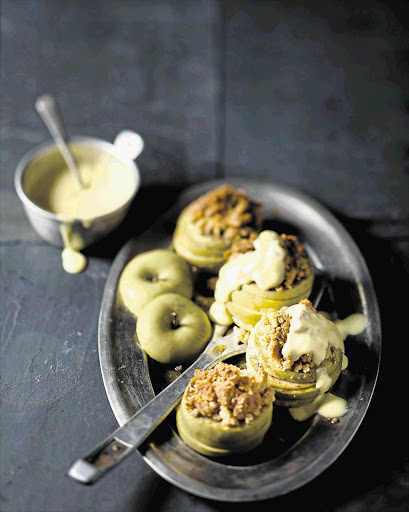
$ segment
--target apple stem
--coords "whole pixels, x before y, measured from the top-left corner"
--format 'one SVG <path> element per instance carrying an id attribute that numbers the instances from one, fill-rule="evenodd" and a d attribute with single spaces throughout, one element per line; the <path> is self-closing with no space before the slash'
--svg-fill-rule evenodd
<path id="1" fill-rule="evenodd" d="M 172 320 L 172 327 L 175 329 L 179 327 L 179 323 L 177 318 L 177 314 L 176 312 L 172 312 L 171 314 Z"/>

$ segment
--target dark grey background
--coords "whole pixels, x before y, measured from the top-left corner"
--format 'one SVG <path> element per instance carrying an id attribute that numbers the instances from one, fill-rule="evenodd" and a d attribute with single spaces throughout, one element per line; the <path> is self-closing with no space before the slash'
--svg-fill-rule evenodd
<path id="1" fill-rule="evenodd" d="M 383 357 L 378 384 L 365 420 L 349 447 L 326 472 L 296 492 L 257 504 L 260 510 L 289 509 L 310 504 L 320 510 L 381 511 L 409 510 L 407 362 L 409 236 L 408 231 L 409 42 L 405 2 L 350 1 L 195 1 L 104 1 L 2 0 L 1 5 L 1 314 L 1 510 L 5 512 L 32 512 L 224 510 L 227 505 L 193 497 L 162 480 L 137 454 L 93 487 L 85 489 L 64 476 L 71 463 L 117 426 L 102 385 L 97 350 L 97 321 L 105 281 L 113 258 L 129 237 L 142 231 L 172 203 L 184 186 L 216 178 L 243 177 L 293 185 L 319 200 L 333 212 L 354 238 L 366 259 L 378 295 L 383 327 Z M 69 134 L 96 136 L 112 141 L 119 130 L 126 128 L 140 132 L 147 146 L 138 161 L 142 174 L 142 188 L 125 224 L 107 240 L 88 249 L 89 264 L 84 274 L 73 276 L 62 272 L 59 250 L 41 241 L 29 227 L 14 190 L 13 177 L 17 163 L 26 151 L 50 138 L 32 106 L 37 96 L 47 92 L 57 96 Z M 236 504 L 236 510 L 247 510 L 251 504 Z"/>

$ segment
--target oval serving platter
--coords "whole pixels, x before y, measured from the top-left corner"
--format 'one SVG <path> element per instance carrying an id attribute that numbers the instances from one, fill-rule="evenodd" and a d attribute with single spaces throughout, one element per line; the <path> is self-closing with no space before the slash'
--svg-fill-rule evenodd
<path id="1" fill-rule="evenodd" d="M 365 262 L 352 238 L 332 214 L 315 200 L 295 189 L 281 184 L 255 183 L 244 180 L 213 181 L 188 188 L 178 199 L 173 208 L 142 235 L 130 240 L 119 252 L 110 270 L 104 291 L 99 320 L 99 355 L 102 375 L 107 395 L 114 414 L 120 426 L 179 373 L 181 368 L 168 368 L 150 360 L 141 349 L 135 336 L 136 319 L 117 304 L 116 296 L 119 277 L 127 262 L 138 253 L 157 248 L 169 247 L 176 220 L 182 208 L 199 196 L 226 182 L 245 191 L 263 204 L 264 228 L 299 236 L 312 258 L 317 276 L 311 298 L 319 310 L 337 314 L 340 319 L 354 313 L 364 314 L 367 327 L 360 335 L 346 337 L 345 348 L 349 363 L 334 387 L 333 392 L 347 400 L 347 413 L 334 423 L 318 415 L 302 422 L 293 420 L 287 410 L 275 406 L 272 425 L 261 447 L 246 455 L 219 460 L 208 458 L 197 453 L 184 444 L 177 433 L 173 412 L 139 449 L 146 462 L 164 479 L 192 494 L 214 500 L 233 502 L 262 500 L 287 493 L 302 486 L 317 476 L 336 460 L 350 442 L 362 421 L 369 405 L 377 379 L 381 353 L 381 329 L 378 305 L 372 282 Z M 242 364 L 240 360 L 225 361 Z"/>

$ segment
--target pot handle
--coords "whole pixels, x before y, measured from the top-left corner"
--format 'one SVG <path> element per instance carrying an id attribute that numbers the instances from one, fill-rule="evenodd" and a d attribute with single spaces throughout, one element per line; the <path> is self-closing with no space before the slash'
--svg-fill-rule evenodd
<path id="1" fill-rule="evenodd" d="M 144 148 L 144 142 L 141 136 L 137 133 L 130 130 L 123 130 L 117 134 L 113 144 L 122 152 L 124 156 L 132 160 L 134 160 L 140 155 Z"/>

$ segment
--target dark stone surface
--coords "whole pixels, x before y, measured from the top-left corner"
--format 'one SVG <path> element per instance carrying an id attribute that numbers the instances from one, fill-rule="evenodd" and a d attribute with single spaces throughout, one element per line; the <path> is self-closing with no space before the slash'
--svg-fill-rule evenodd
<path id="1" fill-rule="evenodd" d="M 355 239 L 366 260 L 378 295 L 383 327 L 383 359 L 376 392 L 361 428 L 340 458 L 317 479 L 289 495 L 257 503 L 260 511 L 277 507 L 291 510 L 305 503 L 314 503 L 320 510 L 391 511 L 409 510 L 407 382 L 407 297 L 398 300 L 399 292 L 408 288 L 409 250 L 408 220 L 409 40 L 403 2 L 233 1 L 86 1 L 1 1 L 1 61 L 0 246 L 1 262 L 1 511 L 16 512 L 224 510 L 227 505 L 193 497 L 165 482 L 136 454 L 93 487 L 83 488 L 64 476 L 71 463 L 117 426 L 102 385 L 97 350 L 97 320 L 105 281 L 113 258 L 130 235 L 141 231 L 171 204 L 183 186 L 210 179 L 237 176 L 295 185 L 329 207 Z M 49 138 L 33 107 L 37 95 L 47 92 L 57 95 L 69 134 L 97 136 L 111 141 L 122 128 L 132 129 L 142 134 L 146 147 L 138 161 L 144 185 L 125 223 L 112 236 L 87 250 L 90 265 L 79 277 L 63 273 L 59 250 L 40 241 L 28 224 L 13 188 L 14 170 L 23 153 Z M 236 504 L 236 510 L 248 510 L 249 504 Z"/>

